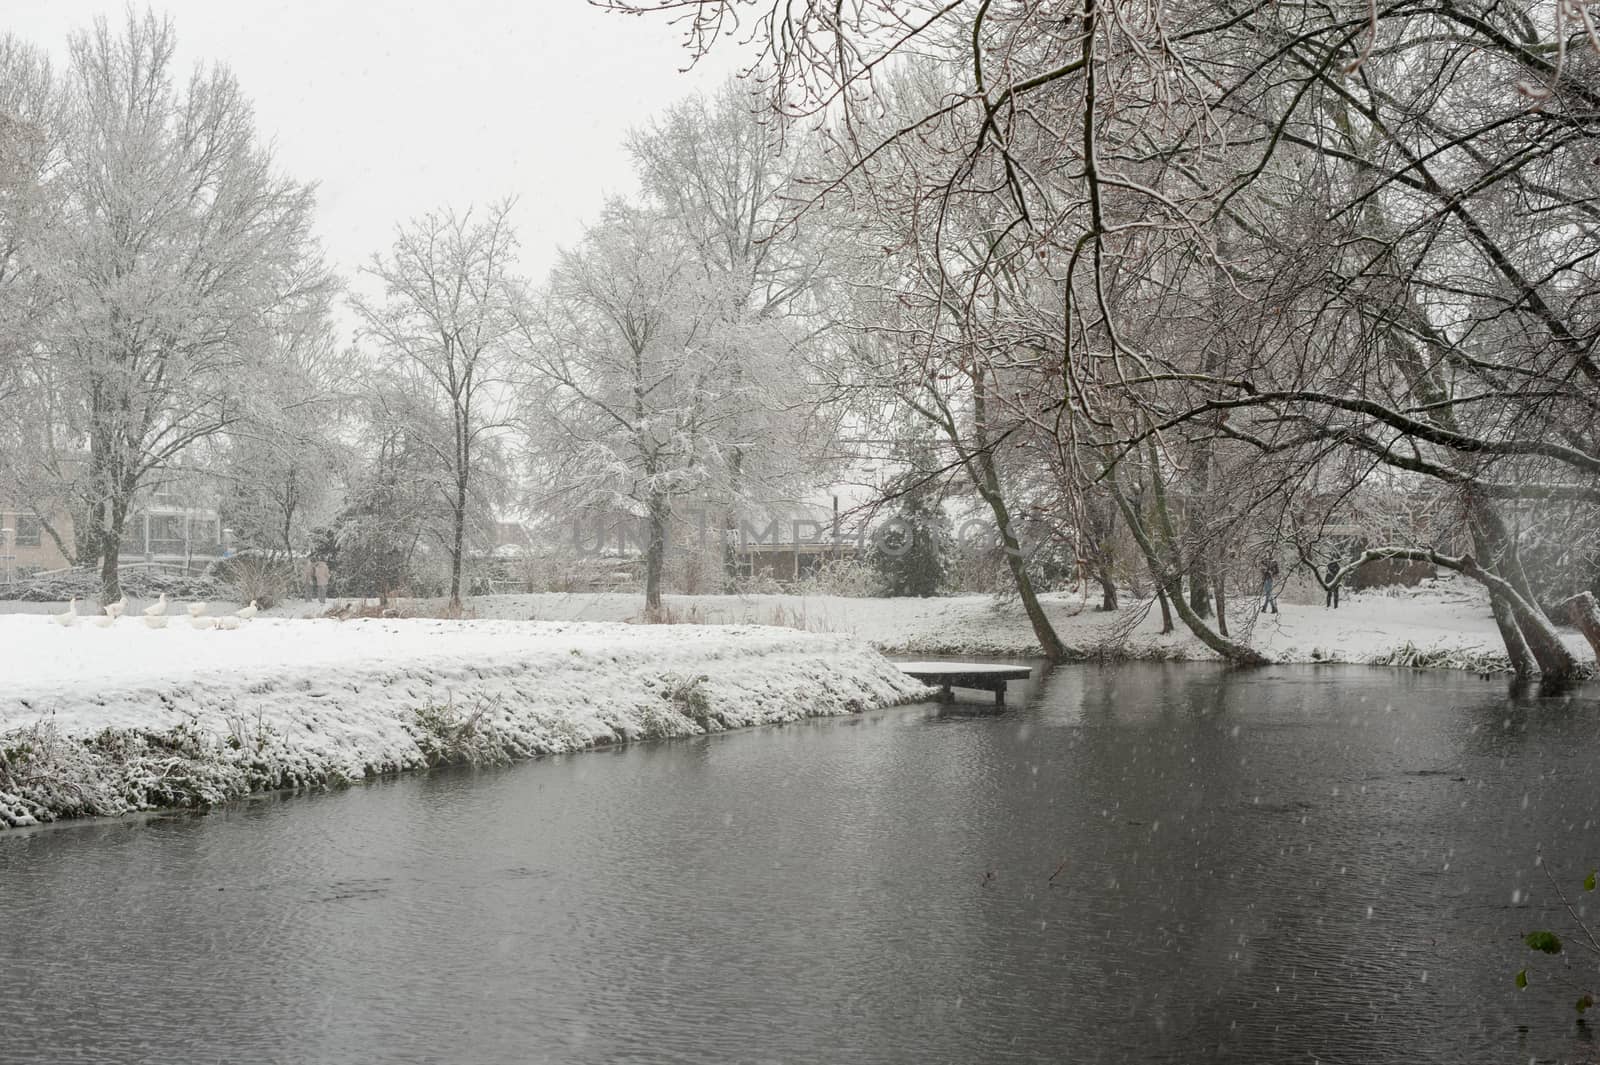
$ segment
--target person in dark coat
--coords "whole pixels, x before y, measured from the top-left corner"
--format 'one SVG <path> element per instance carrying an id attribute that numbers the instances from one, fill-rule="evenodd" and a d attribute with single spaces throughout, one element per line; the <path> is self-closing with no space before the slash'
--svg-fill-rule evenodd
<path id="1" fill-rule="evenodd" d="M 1263 558 L 1261 568 L 1263 601 L 1261 608 L 1261 613 L 1271 612 L 1275 614 L 1279 613 L 1274 586 L 1275 580 L 1280 573 L 1280 568 L 1276 559 L 1270 556 Z"/>
<path id="2" fill-rule="evenodd" d="M 1339 603 L 1339 584 L 1338 580 L 1341 569 L 1340 561 L 1336 557 L 1329 560 L 1326 569 L 1326 602 L 1325 607 L 1337 610 Z"/>

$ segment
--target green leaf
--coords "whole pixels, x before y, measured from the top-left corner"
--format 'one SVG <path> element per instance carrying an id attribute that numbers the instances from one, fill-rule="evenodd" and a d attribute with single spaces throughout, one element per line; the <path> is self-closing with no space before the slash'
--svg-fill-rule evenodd
<path id="1" fill-rule="evenodd" d="M 1560 954 L 1563 948 L 1560 939 L 1552 932 L 1545 930 L 1529 933 L 1524 939 L 1525 944 L 1531 949 L 1549 954 Z"/>
<path id="2" fill-rule="evenodd" d="M 1595 891 L 1597 871 L 1592 869 L 1584 881 L 1584 889 L 1587 891 Z"/>
<path id="3" fill-rule="evenodd" d="M 1575 1002 L 1575 1008 L 1580 1017 L 1588 1009 L 1592 1007 L 1595 1001 L 1592 994 L 1586 993 Z"/>
<path id="4" fill-rule="evenodd" d="M 1528 983 L 1527 974 L 1527 970 L 1523 969 L 1518 972 L 1515 977 L 1515 986 L 1519 989 L 1525 989 Z"/>

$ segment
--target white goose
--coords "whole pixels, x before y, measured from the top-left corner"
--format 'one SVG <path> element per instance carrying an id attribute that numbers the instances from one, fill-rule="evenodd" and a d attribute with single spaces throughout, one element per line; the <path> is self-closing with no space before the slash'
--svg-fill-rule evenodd
<path id="1" fill-rule="evenodd" d="M 208 604 L 204 602 L 190 603 L 187 609 L 188 615 L 192 618 L 198 618 L 207 613 Z"/>
<path id="2" fill-rule="evenodd" d="M 169 619 L 163 614 L 149 614 L 148 611 L 142 620 L 149 627 L 153 629 L 161 629 L 166 627 Z"/>
<path id="3" fill-rule="evenodd" d="M 199 630 L 213 629 L 217 627 L 218 619 L 214 617 L 195 615 L 191 615 L 189 622 L 192 628 Z"/>
<path id="4" fill-rule="evenodd" d="M 143 613 L 148 619 L 165 615 L 168 605 L 166 594 L 163 591 L 160 595 L 158 602 L 144 608 Z"/>
<path id="5" fill-rule="evenodd" d="M 110 618 L 114 620 L 122 615 L 126 609 L 127 601 L 125 593 L 118 601 L 107 605 L 104 609 L 104 613 Z"/>
<path id="6" fill-rule="evenodd" d="M 78 617 L 76 610 L 76 597 L 70 599 L 68 611 L 60 614 L 53 615 L 52 620 L 64 627 L 70 627 L 76 624 Z"/>
<path id="7" fill-rule="evenodd" d="M 256 616 L 258 612 L 258 605 L 256 600 L 253 598 L 248 606 L 235 612 L 235 617 L 244 620 L 249 620 Z"/>
<path id="8" fill-rule="evenodd" d="M 107 614 L 93 618 L 93 623 L 97 626 L 103 628 L 109 627 L 115 623 L 118 618 L 114 615 Z"/>
<path id="9" fill-rule="evenodd" d="M 217 630 L 230 631 L 240 629 L 242 622 L 238 617 L 234 616 L 225 616 L 215 619 Z"/>

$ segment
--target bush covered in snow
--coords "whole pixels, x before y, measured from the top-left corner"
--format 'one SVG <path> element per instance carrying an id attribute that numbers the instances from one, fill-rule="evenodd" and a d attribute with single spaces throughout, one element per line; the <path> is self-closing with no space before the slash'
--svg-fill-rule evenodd
<path id="1" fill-rule="evenodd" d="M 123 592 L 132 599 L 154 599 L 164 592 L 169 598 L 204 601 L 236 599 L 232 586 L 208 576 L 179 574 L 141 568 L 127 568 L 120 575 Z M 87 602 L 96 599 L 100 591 L 99 572 L 86 567 L 79 567 L 62 574 L 36 577 L 7 584 L 0 584 L 0 599 L 27 602 L 66 602 L 74 597 Z"/>

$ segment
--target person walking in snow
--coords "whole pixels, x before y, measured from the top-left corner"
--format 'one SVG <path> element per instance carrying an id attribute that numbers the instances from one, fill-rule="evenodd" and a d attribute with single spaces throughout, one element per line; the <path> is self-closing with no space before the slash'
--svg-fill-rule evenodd
<path id="1" fill-rule="evenodd" d="M 1279 564 L 1275 558 L 1269 555 L 1263 558 L 1261 568 L 1263 600 L 1260 613 L 1265 613 L 1269 611 L 1275 614 L 1279 613 L 1274 587 L 1276 579 L 1281 572 Z"/>
<path id="2" fill-rule="evenodd" d="M 317 599 L 319 603 L 325 602 L 329 579 L 329 568 L 326 560 L 319 560 L 315 562 L 314 573 Z"/>
<path id="3" fill-rule="evenodd" d="M 307 558 L 300 567 L 300 584 L 303 597 L 308 600 L 314 597 L 315 585 L 315 566 L 311 559 Z"/>
<path id="4" fill-rule="evenodd" d="M 1341 566 L 1337 556 L 1329 560 L 1326 569 L 1326 608 L 1337 609 L 1339 605 L 1339 585 L 1338 580 L 1341 570 Z"/>

